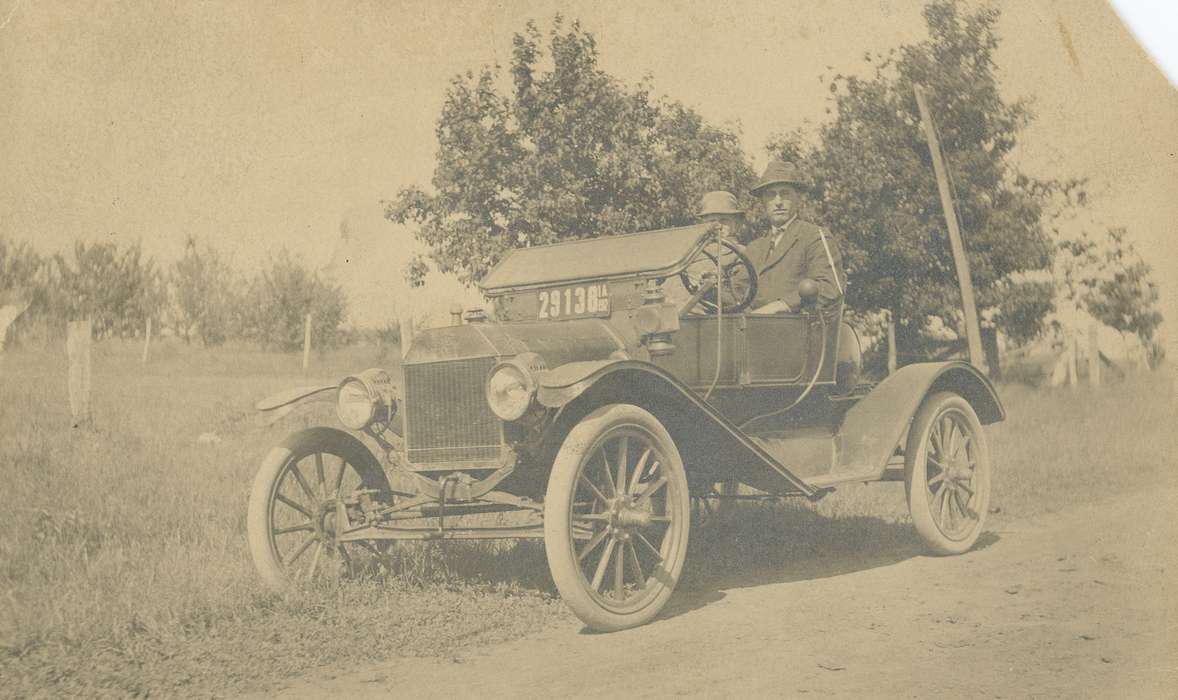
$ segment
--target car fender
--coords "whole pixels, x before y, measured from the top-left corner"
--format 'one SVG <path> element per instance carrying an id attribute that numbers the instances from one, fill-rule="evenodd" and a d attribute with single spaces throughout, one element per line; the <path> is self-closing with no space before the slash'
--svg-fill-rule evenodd
<path id="1" fill-rule="evenodd" d="M 835 473 L 882 476 L 901 439 L 924 399 L 935 391 L 950 391 L 959 394 L 970 403 L 982 424 L 988 424 L 1004 420 L 1005 412 L 997 393 L 987 377 L 970 364 L 959 361 L 908 364 L 895 372 L 846 411 L 836 437 L 837 465 Z"/>
<path id="2" fill-rule="evenodd" d="M 300 404 L 314 402 L 329 402 L 335 400 L 335 392 L 338 388 L 338 384 L 297 387 L 274 394 L 259 401 L 255 405 L 255 409 L 261 413 L 257 421 L 263 425 L 269 425 L 289 414 Z"/>
<path id="3" fill-rule="evenodd" d="M 703 399 L 664 370 L 650 363 L 626 359 L 574 362 L 559 366 L 538 376 L 537 399 L 542 405 L 578 416 L 598 406 L 610 403 L 632 403 L 650 411 L 670 432 L 684 460 L 689 476 L 696 484 L 709 486 L 715 482 L 734 479 L 771 493 L 785 494 L 798 493 L 814 498 L 821 492 L 790 471 Z M 562 429 L 571 429 L 567 422 Z"/>

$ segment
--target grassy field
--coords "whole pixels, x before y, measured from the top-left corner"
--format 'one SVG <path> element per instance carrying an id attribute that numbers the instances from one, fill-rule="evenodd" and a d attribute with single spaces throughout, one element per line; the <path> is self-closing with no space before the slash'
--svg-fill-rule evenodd
<path id="1" fill-rule="evenodd" d="M 414 569 L 399 576 L 357 581 L 276 597 L 261 590 L 244 543 L 246 499 L 256 465 L 269 447 L 306 419 L 297 417 L 265 428 L 256 424 L 250 405 L 270 392 L 396 361 L 375 348 L 356 348 L 316 358 L 310 379 L 299 374 L 299 357 L 240 350 L 203 351 L 163 343 L 146 367 L 138 363 L 138 347 L 111 342 L 96 345 L 94 364 L 95 429 L 69 429 L 64 349 L 11 352 L 0 364 L 0 470 L 5 484 L 0 533 L 0 671 L 5 695 L 218 696 L 277 685 L 288 676 L 326 665 L 345 673 L 358 662 L 398 655 L 446 655 L 471 645 L 512 638 L 552 624 L 577 625 L 556 598 L 537 542 L 420 548 Z M 1046 391 L 1003 386 L 1009 421 L 990 430 L 996 469 L 993 531 L 1061 509 L 1097 503 L 1108 494 L 1175 482 L 1176 414 L 1168 378 L 1146 374 L 1094 393 L 1088 389 Z M 738 517 L 694 535 L 685 589 L 723 589 L 739 571 L 744 585 L 828 554 L 862 554 L 864 563 L 912 555 L 919 546 L 906 521 L 902 486 L 894 483 L 847 488 L 818 503 L 741 508 Z"/>

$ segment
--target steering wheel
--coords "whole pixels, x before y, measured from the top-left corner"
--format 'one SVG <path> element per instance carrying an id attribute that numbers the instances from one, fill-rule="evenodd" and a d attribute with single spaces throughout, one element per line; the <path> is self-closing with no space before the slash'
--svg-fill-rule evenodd
<path id="1" fill-rule="evenodd" d="M 717 272 L 717 260 L 719 260 L 721 278 L 700 297 L 699 303 L 710 313 L 714 313 L 718 308 L 717 298 L 721 299 L 723 311 L 737 313 L 748 307 L 755 298 L 757 290 L 757 272 L 741 245 L 727 239 L 721 239 L 720 243 L 709 242 L 700 252 L 680 273 L 680 278 L 687 292 L 693 295 L 705 284 L 715 280 Z"/>

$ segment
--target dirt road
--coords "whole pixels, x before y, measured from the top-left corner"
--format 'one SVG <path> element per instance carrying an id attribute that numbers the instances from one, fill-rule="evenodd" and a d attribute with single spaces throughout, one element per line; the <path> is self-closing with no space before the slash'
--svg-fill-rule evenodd
<path id="1" fill-rule="evenodd" d="M 885 557 L 877 564 L 831 561 L 819 555 L 775 582 L 747 581 L 719 590 L 681 592 L 662 619 L 639 629 L 607 635 L 587 634 L 574 624 L 511 643 L 478 649 L 454 658 L 399 658 L 340 677 L 310 676 L 276 693 L 281 698 L 382 697 L 724 696 L 982 698 L 1069 697 L 1178 698 L 1178 525 L 1178 490 L 1166 489 L 1113 499 L 1098 506 L 993 529 L 974 552 L 954 558 Z"/>

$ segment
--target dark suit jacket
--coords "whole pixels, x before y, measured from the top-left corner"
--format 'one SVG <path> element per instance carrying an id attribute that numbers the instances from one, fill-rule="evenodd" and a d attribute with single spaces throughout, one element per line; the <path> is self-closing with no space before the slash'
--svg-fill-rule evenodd
<path id="1" fill-rule="evenodd" d="M 771 245 L 780 231 L 775 229 L 748 245 L 747 254 L 758 270 L 758 290 L 753 309 L 780 299 L 795 309 L 800 302 L 797 287 L 802 279 L 811 278 L 819 285 L 819 304 L 824 307 L 837 303 L 842 297 L 839 286 L 845 290 L 846 280 L 840 251 L 832 236 L 824 231 L 826 241 L 837 272 L 832 269 L 821 239 L 818 226 L 795 218 L 785 226 L 784 233 L 776 245 Z"/>

